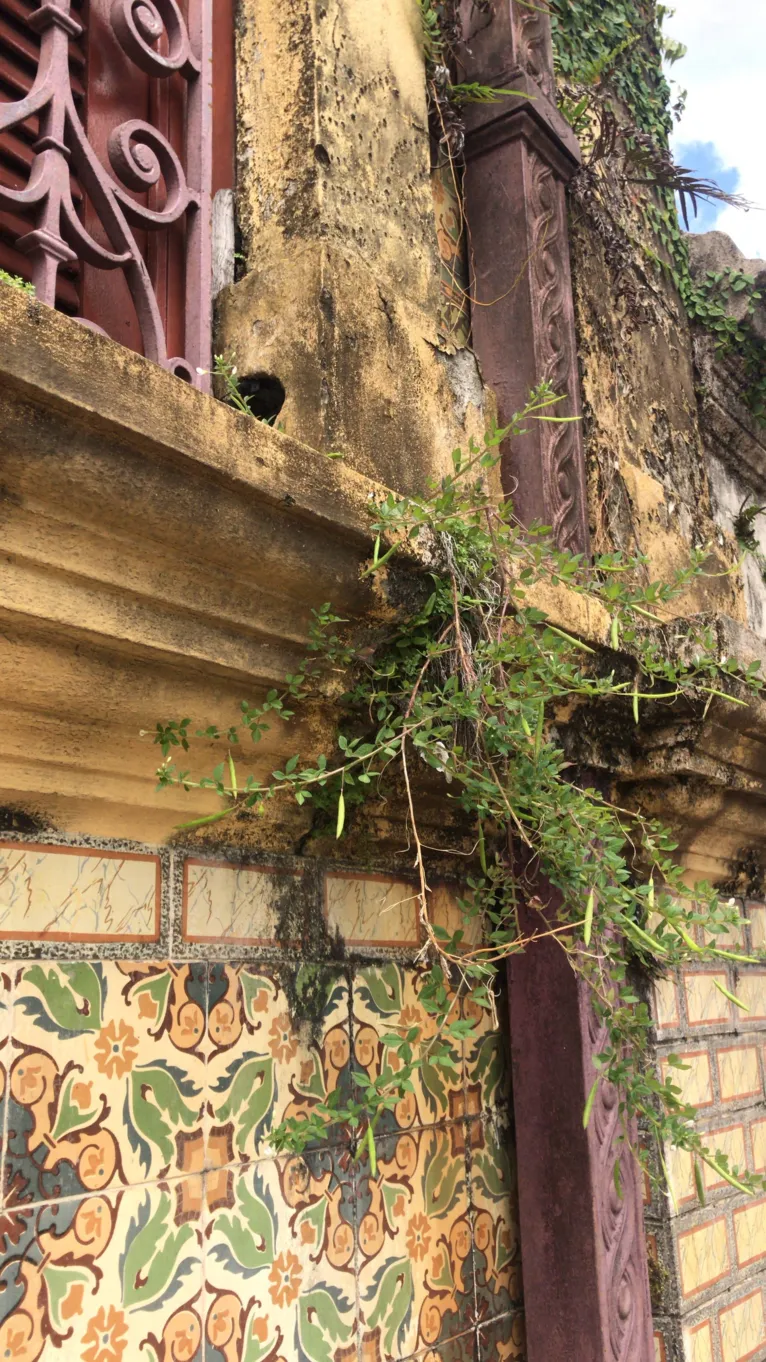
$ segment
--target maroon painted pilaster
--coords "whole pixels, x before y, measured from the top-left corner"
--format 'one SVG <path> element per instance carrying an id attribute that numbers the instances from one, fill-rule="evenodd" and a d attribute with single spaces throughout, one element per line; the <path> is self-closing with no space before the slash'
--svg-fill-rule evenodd
<path id="1" fill-rule="evenodd" d="M 549 937 L 535 943 L 509 966 L 509 993 L 528 1362 L 653 1362 L 654 1353 L 639 1171 L 630 1152 L 616 1141 L 619 1129 L 616 1094 L 604 1084 L 599 1088 L 587 1132 L 581 1119 L 595 1073 L 591 1058 L 602 1046 L 586 990 L 577 981 L 561 948 Z M 469 232 L 473 340 L 485 377 L 497 393 L 501 422 L 523 407 L 531 388 L 545 378 L 565 397 L 558 410 L 563 416 L 581 414 L 565 191 L 580 162 L 578 142 L 554 105 L 550 23 L 543 5 L 516 0 L 462 1 L 465 43 L 460 60 L 465 78 L 519 91 L 515 96 L 469 110 L 466 145 L 465 201 Z M 559 544 L 580 552 L 588 549 L 587 492 L 580 421 L 561 425 L 531 423 L 529 433 L 503 451 L 503 479 L 522 521 L 541 519 L 552 525 Z M 619 1198 L 612 1173 L 619 1153 L 623 1196 Z"/>
<path id="2" fill-rule="evenodd" d="M 591 1058 L 602 1046 L 587 988 L 577 982 L 563 952 L 551 938 L 543 938 L 509 965 L 509 992 L 523 1281 L 527 1327 L 527 1362 L 547 1362 L 564 1358 L 579 1362 L 654 1362 L 653 1339 L 639 1169 L 628 1148 L 616 1144 L 618 1109 L 613 1088 L 600 1086 L 586 1132 L 581 1119 L 595 1073 Z M 613 1174 L 619 1149 L 623 1198 L 618 1197 Z M 534 931 L 531 919 L 523 925 Z"/>
<path id="3" fill-rule="evenodd" d="M 580 417 L 576 340 L 569 257 L 565 186 L 580 164 L 579 146 L 571 130 L 551 102 L 550 29 L 547 16 L 506 0 L 495 0 L 494 18 L 470 36 L 465 57 L 466 77 L 521 91 L 519 95 L 469 109 L 466 144 L 465 195 L 471 277 L 473 342 L 487 380 L 497 394 L 502 423 L 523 407 L 533 386 L 546 379 L 563 398 L 556 414 Z M 537 518 L 551 524 L 560 546 L 587 552 L 588 536 L 585 471 L 580 421 L 567 424 L 529 423 L 528 433 L 510 443 L 503 456 L 503 482 L 523 522 Z"/>

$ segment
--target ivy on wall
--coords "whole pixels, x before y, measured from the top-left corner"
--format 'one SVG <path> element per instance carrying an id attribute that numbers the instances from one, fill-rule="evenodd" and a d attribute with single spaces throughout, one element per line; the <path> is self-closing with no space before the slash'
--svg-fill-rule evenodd
<path id="1" fill-rule="evenodd" d="M 629 149 L 637 143 L 656 147 L 659 160 L 667 150 L 675 112 L 680 112 L 683 100 L 671 108 L 671 89 L 662 63 L 676 61 L 685 50 L 663 36 L 662 24 L 668 8 L 651 0 L 549 0 L 556 67 L 560 85 L 573 87 L 581 96 L 574 103 L 565 96 L 562 109 L 576 126 L 578 118 L 584 126 L 595 106 L 618 124 L 619 134 Z M 658 251 L 643 243 L 648 266 L 673 281 L 691 321 L 713 335 L 721 351 L 739 356 L 743 369 L 745 401 L 758 422 L 766 422 L 766 346 L 749 324 L 759 297 L 753 276 L 734 270 L 694 278 L 690 270 L 689 253 L 674 200 L 671 174 L 663 185 L 661 178 L 654 179 L 654 192 L 644 194 L 641 210 L 649 240 L 654 239 Z M 732 294 L 745 294 L 748 308 L 740 321 L 728 314 Z M 684 172 L 679 172 L 675 183 L 682 186 Z M 613 140 L 606 154 L 614 152 Z"/>

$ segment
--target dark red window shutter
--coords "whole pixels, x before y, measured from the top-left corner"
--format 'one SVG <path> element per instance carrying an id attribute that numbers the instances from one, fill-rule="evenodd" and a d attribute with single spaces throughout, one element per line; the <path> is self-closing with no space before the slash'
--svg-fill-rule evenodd
<path id="1" fill-rule="evenodd" d="M 144 70 L 126 48 L 115 29 L 113 0 L 71 0 L 71 16 L 81 24 L 84 32 L 69 40 L 69 84 L 92 151 L 109 176 L 115 178 L 109 155 L 109 138 L 116 128 L 134 120 L 155 130 L 170 146 L 186 172 L 185 155 L 191 86 L 180 69 L 160 78 Z M 183 356 L 188 339 L 190 297 L 195 296 L 187 251 L 190 219 L 188 211 L 170 225 L 150 230 L 131 218 L 130 227 L 147 269 L 169 356 Z M 207 21 L 213 33 L 213 126 L 207 156 L 213 179 L 205 191 L 233 186 L 235 113 L 234 94 L 234 0 L 178 0 L 179 9 L 192 35 Z M 57 274 L 56 306 L 104 330 L 110 337 L 139 352 L 145 347 L 135 301 L 122 268 L 103 269 L 92 262 L 66 261 Z M 38 0 L 0 0 L 0 102 L 15 103 L 31 90 L 38 67 L 41 39 L 28 21 L 40 7 Z M 0 187 L 19 191 L 27 185 L 40 131 L 38 116 L 0 132 Z M 0 203 L 0 267 L 29 280 L 33 268 L 29 256 L 18 249 L 18 240 L 38 225 L 34 210 Z M 70 175 L 73 201 L 83 226 L 100 247 L 113 251 L 100 209 Z M 163 178 L 147 191 L 121 184 L 128 198 L 148 211 L 161 212 L 168 196 Z M 164 32 L 150 44 L 160 58 L 168 56 L 168 34 Z"/>
<path id="2" fill-rule="evenodd" d="M 37 69 L 40 50 L 40 37 L 28 26 L 27 17 L 38 7 L 35 0 L 0 0 L 0 102 L 9 103 L 18 100 L 32 88 Z M 0 184 L 19 191 L 26 185 L 34 156 L 33 146 L 39 134 L 39 119 L 33 116 L 13 130 L 0 131 Z M 30 219 L 19 212 L 0 207 L 0 268 L 27 280 L 31 279 L 30 258 L 16 249 L 16 241 L 30 229 Z M 57 306 L 74 315 L 80 311 L 80 270 L 77 265 L 58 272 Z M 72 74 L 72 90 L 82 115 L 85 105 L 86 48 L 83 39 L 70 43 L 70 70 Z M 72 11 L 81 20 L 87 0 L 73 0 Z M 83 200 L 79 185 L 73 179 L 73 196 L 78 205 Z"/>

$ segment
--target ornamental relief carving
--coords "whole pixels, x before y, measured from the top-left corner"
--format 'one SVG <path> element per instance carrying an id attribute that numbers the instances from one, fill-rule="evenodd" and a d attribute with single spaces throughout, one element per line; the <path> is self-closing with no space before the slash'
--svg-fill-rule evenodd
<path id="1" fill-rule="evenodd" d="M 651 1308 L 648 1289 L 639 1171 L 634 1155 L 625 1143 L 618 1143 L 621 1132 L 618 1092 L 613 1085 L 601 1082 L 598 1089 L 589 1126 L 589 1140 L 593 1165 L 592 1171 L 603 1272 L 602 1295 L 606 1308 L 605 1328 L 609 1362 L 644 1362 L 652 1356 Z M 586 1033 L 592 1055 L 606 1046 L 606 1034 L 600 1027 L 588 998 L 584 1005 L 587 1011 Z M 613 1170 L 619 1156 L 620 1186 L 619 1192 Z"/>
<path id="2" fill-rule="evenodd" d="M 531 291 L 537 375 L 551 383 L 556 392 L 569 394 L 566 415 L 579 414 L 575 329 L 570 280 L 564 188 L 551 169 L 538 155 L 526 152 L 529 220 L 528 239 L 533 243 L 531 266 L 534 286 Z M 540 431 L 545 510 L 558 544 L 576 553 L 587 549 L 588 535 L 581 428 L 578 421 L 566 424 L 541 423 Z"/>

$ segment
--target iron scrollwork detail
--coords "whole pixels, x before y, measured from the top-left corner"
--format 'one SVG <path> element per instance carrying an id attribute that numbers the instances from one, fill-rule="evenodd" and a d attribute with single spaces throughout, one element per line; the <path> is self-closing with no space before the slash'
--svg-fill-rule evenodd
<path id="1" fill-rule="evenodd" d="M 39 118 L 39 134 L 26 188 L 15 190 L 0 185 L 0 206 L 35 212 L 35 225 L 16 245 L 32 259 L 32 280 L 39 301 L 55 307 L 58 270 L 78 260 L 101 269 L 122 269 L 135 305 L 145 356 L 197 386 L 205 386 L 207 376 L 196 371 L 208 367 L 210 323 L 210 0 L 190 0 L 190 26 L 186 24 L 175 0 L 114 0 L 110 13 L 111 28 L 126 55 L 147 75 L 164 80 L 178 72 L 187 83 L 186 169 L 165 135 L 149 123 L 134 118 L 113 129 L 107 141 L 111 175 L 93 150 L 73 97 L 68 52 L 69 42 L 82 36 L 83 27 L 71 12 L 71 0 L 43 0 L 27 21 L 40 37 L 40 55 L 33 87 L 21 100 L 0 105 L 0 131 L 12 129 L 31 117 Z M 184 357 L 170 357 L 154 287 L 133 230 L 156 231 L 166 228 L 186 218 L 186 328 Z M 76 211 L 70 183 L 70 172 L 76 175 L 108 239 L 109 249 L 93 238 Z M 165 203 L 161 210 L 136 201 L 128 191 L 147 192 L 164 181 Z M 164 37 L 167 50 L 163 55 L 154 45 Z M 196 53 L 189 33 L 193 25 Z"/>

